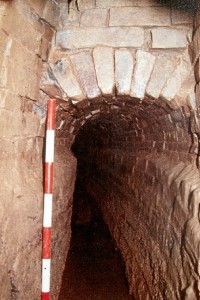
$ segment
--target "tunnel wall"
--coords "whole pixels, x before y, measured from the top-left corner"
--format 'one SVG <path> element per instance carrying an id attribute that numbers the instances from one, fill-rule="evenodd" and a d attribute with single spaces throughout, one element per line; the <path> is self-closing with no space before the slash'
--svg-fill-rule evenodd
<path id="1" fill-rule="evenodd" d="M 182 139 L 188 140 L 184 133 L 174 148 L 174 143 L 171 139 L 171 157 L 162 151 L 147 148 L 148 133 L 143 142 L 143 150 L 140 142 L 140 151 L 134 144 L 134 140 L 125 147 L 125 143 L 118 133 L 118 145 L 105 142 L 106 146 L 97 149 L 91 141 L 87 149 L 87 155 L 79 156 L 80 162 L 79 171 L 81 182 L 86 188 L 88 193 L 94 198 L 103 214 L 105 221 L 108 225 L 117 246 L 121 251 L 126 267 L 126 272 L 129 283 L 130 291 L 136 299 L 182 299 L 188 286 L 197 285 L 199 275 L 198 271 L 199 219 L 198 215 L 200 178 L 195 162 L 187 162 L 187 143 L 183 146 Z M 100 137 L 101 141 L 109 136 L 104 132 L 95 133 L 86 128 L 91 140 Z M 182 157 L 176 157 L 176 147 L 178 147 Z M 129 136 L 124 129 L 122 135 Z M 86 138 L 80 138 L 81 142 L 86 142 Z M 113 131 L 110 140 L 115 139 Z M 192 292 L 188 294 L 192 298 Z"/>

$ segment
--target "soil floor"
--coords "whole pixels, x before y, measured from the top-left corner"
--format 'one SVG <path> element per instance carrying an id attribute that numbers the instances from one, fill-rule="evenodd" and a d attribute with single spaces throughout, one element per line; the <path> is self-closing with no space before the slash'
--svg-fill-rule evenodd
<path id="1" fill-rule="evenodd" d="M 63 278 L 63 282 L 60 293 L 59 300 L 133 300 L 133 297 L 129 295 L 128 287 L 125 276 L 124 267 L 119 252 L 116 250 L 106 226 L 101 219 L 96 222 L 92 222 L 89 224 L 73 225 L 72 230 L 72 234 L 71 247 L 69 253 Z"/>

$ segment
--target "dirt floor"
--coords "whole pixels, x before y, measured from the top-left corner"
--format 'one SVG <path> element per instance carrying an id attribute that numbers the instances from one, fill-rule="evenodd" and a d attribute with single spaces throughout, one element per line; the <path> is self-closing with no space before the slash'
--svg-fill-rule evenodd
<path id="1" fill-rule="evenodd" d="M 127 282 L 126 281 L 123 264 L 119 253 L 115 248 L 107 228 L 103 221 L 98 218 L 98 219 L 86 225 L 80 224 L 73 225 L 73 232 L 72 236 L 71 247 L 66 264 L 66 268 L 64 274 L 62 287 L 60 293 L 59 300 L 132 300 L 133 298 L 129 295 Z"/>

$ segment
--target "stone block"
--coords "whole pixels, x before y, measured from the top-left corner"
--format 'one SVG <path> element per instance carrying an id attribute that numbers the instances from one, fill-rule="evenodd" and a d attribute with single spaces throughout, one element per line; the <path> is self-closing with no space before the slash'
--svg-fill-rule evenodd
<path id="1" fill-rule="evenodd" d="M 156 28 L 151 30 L 152 38 L 152 47 L 160 49 L 161 48 L 184 48 L 188 46 L 188 43 L 187 38 L 189 34 L 189 30 L 180 29 L 166 28 Z"/>
<path id="2" fill-rule="evenodd" d="M 9 51 L 11 46 L 12 41 L 11 40 L 6 33 L 2 30 L 0 30 L 0 37 L 1 35 L 0 42 L 0 87 L 2 84 L 2 76 L 4 75 L 1 73 L 5 71 L 1 70 L 2 69 L 5 58 L 5 57 L 9 55 Z"/>
<path id="3" fill-rule="evenodd" d="M 193 47 L 194 51 L 193 49 L 195 55 L 195 59 L 193 60 L 198 59 L 199 55 L 200 43 L 200 28 L 198 28 L 195 33 L 193 39 Z"/>
<path id="4" fill-rule="evenodd" d="M 155 56 L 149 53 L 142 50 L 138 50 L 136 54 L 136 64 L 134 72 L 133 79 L 131 86 L 131 90 L 130 95 L 137 98 L 142 99 L 144 98 L 146 86 L 152 72 L 155 61 Z"/>
<path id="5" fill-rule="evenodd" d="M 67 98 L 66 97 L 66 94 L 62 91 L 54 77 L 50 69 L 43 71 L 40 81 L 40 88 L 45 94 L 45 95 L 40 93 L 41 98 L 44 99 L 44 96 L 47 95 L 48 95 L 48 97 L 63 99 Z M 39 112 L 40 114 L 40 111 Z"/>
<path id="6" fill-rule="evenodd" d="M 80 22 L 80 11 L 79 11 L 75 9 L 68 8 L 68 4 L 66 3 L 61 3 L 60 6 L 60 17 L 58 21 L 58 28 L 62 29 L 63 28 L 67 26 L 79 26 Z"/>
<path id="7" fill-rule="evenodd" d="M 78 81 L 74 73 L 70 62 L 68 58 L 66 57 L 53 64 L 51 64 L 52 71 L 60 86 L 63 90 L 69 97 L 74 99 L 76 100 L 80 100 L 84 98 L 84 95 L 82 91 Z"/>
<path id="8" fill-rule="evenodd" d="M 99 88 L 100 88 L 103 94 L 107 94 L 108 95 L 113 93 L 115 83 L 114 80 L 114 55 L 113 50 L 112 48 L 104 47 L 96 47 L 93 52 L 93 55 L 96 73 Z"/>
<path id="9" fill-rule="evenodd" d="M 200 64 L 199 57 L 195 64 L 194 68 L 195 74 L 195 78 L 198 84 L 200 80 Z"/>
<path id="10" fill-rule="evenodd" d="M 39 66 L 39 60 L 37 56 L 32 53 L 21 44 L 13 40 L 12 45 L 10 51 L 10 55 L 5 64 L 6 71 L 5 76 L 5 80 L 6 88 L 17 94 L 23 96 L 27 96 L 33 99 L 37 99 L 38 94 L 39 90 L 39 79 L 40 75 Z"/>
<path id="11" fill-rule="evenodd" d="M 82 13 L 81 18 L 80 25 L 83 27 L 106 27 L 108 22 L 108 10 L 106 9 L 94 9 L 90 10 L 86 10 Z"/>
<path id="12" fill-rule="evenodd" d="M 85 0 L 83 1 L 79 1 L 79 5 L 78 6 L 80 10 L 83 10 L 95 8 L 96 5 L 95 0 Z"/>
<path id="13" fill-rule="evenodd" d="M 148 83 L 146 91 L 147 95 L 148 95 L 156 99 L 159 98 L 161 91 L 170 75 L 173 71 L 175 67 L 177 62 L 177 58 L 172 56 L 162 55 L 161 55 L 157 57 L 150 79 Z"/>
<path id="14" fill-rule="evenodd" d="M 126 7 L 122 8 L 111 8 L 110 11 L 110 17 L 109 26 L 170 26 L 171 24 L 170 11 L 168 8 L 160 7 Z"/>
<path id="15" fill-rule="evenodd" d="M 97 82 L 95 70 L 92 57 L 89 51 L 85 51 L 85 52 L 76 53 L 76 54 L 69 56 L 72 60 L 76 69 L 78 77 L 83 88 L 88 98 L 91 99 L 100 96 L 101 94 L 100 90 L 97 84 Z"/>
<path id="16" fill-rule="evenodd" d="M 193 22 L 193 17 L 191 12 L 185 12 L 180 10 L 172 9 L 171 15 L 172 23 L 173 24 L 177 25 L 186 24 L 191 24 L 192 26 Z"/>
<path id="17" fill-rule="evenodd" d="M 60 16 L 60 9 L 59 4 L 55 1 L 47 1 L 45 6 L 44 8 L 43 15 L 42 17 L 49 23 L 54 27 L 56 28 L 57 27 Z"/>
<path id="18" fill-rule="evenodd" d="M 77 28 L 59 31 L 57 32 L 56 37 L 56 43 L 57 47 L 64 49 L 70 49 L 89 48 L 98 46 L 123 47 L 141 47 L 144 42 L 144 30 L 141 28 L 136 28 L 132 27 L 128 28 L 122 28 L 116 27 L 114 28 L 86 28 L 88 29 L 82 28 Z"/>
<path id="19" fill-rule="evenodd" d="M 191 71 L 191 65 L 189 61 L 189 57 L 187 60 L 185 57 L 182 57 L 179 62 L 179 63 L 167 81 L 162 91 L 161 90 L 161 95 L 165 100 L 169 101 L 173 100 L 178 93 L 182 85 L 182 84 L 187 77 Z"/>
<path id="20" fill-rule="evenodd" d="M 138 0 L 122 0 L 124 1 L 120 0 L 96 0 L 96 6 L 99 7 L 118 7 L 129 6 L 133 6 L 137 5 Z"/>
<path id="21" fill-rule="evenodd" d="M 43 11 L 46 3 L 46 1 L 36 0 L 29 0 L 27 1 L 29 5 L 33 8 L 38 15 L 42 16 Z"/>
<path id="22" fill-rule="evenodd" d="M 133 55 L 129 50 L 125 49 L 115 50 L 115 78 L 116 86 L 118 93 L 118 94 L 127 95 L 129 94 L 130 90 L 131 83 L 133 70 L 134 64 Z"/>
<path id="23" fill-rule="evenodd" d="M 40 53 L 39 52 L 41 37 L 41 32 L 35 29 L 35 26 L 34 26 L 16 9 L 11 5 L 8 5 L 3 16 L 2 21 L 2 28 L 11 38 L 13 37 L 20 42 L 26 47 L 28 48 L 30 52 L 36 53 Z"/>

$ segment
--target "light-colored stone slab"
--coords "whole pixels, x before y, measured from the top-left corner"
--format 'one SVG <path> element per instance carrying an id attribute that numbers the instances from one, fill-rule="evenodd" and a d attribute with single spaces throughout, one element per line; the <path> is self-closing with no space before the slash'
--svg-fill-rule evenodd
<path id="1" fill-rule="evenodd" d="M 149 53 L 142 50 L 138 50 L 136 54 L 136 64 L 132 82 L 130 95 L 137 98 L 142 99 L 144 98 L 146 86 L 152 72 L 155 61 L 155 56 Z"/>
<path id="2" fill-rule="evenodd" d="M 99 46 L 122 47 L 142 47 L 144 40 L 144 30 L 141 28 L 136 28 L 132 27 L 128 28 L 122 28 L 117 27 L 113 28 L 77 28 L 65 30 L 58 31 L 56 37 L 56 43 L 57 47 L 64 49 L 70 49 L 89 48 Z"/>
<path id="3" fill-rule="evenodd" d="M 170 26 L 171 24 L 170 10 L 168 8 L 162 7 L 131 7 L 133 8 L 128 7 L 124 7 L 122 8 L 111 8 L 110 11 L 110 17 L 109 26 Z"/>
<path id="4" fill-rule="evenodd" d="M 91 10 L 86 10 L 82 13 L 81 18 L 81 23 L 80 23 L 82 27 L 106 27 L 108 22 L 108 10 L 106 9 L 93 9 Z"/>
<path id="5" fill-rule="evenodd" d="M 87 96 L 90 99 L 100 96 L 101 94 L 100 90 L 97 84 L 96 74 L 95 71 L 93 62 L 92 57 L 89 51 L 84 51 L 70 56 L 75 66 L 79 79 L 81 84 L 84 89 Z"/>
<path id="6" fill-rule="evenodd" d="M 188 30 L 178 29 L 160 28 L 156 28 L 151 30 L 152 36 L 152 47 L 155 48 L 183 48 L 187 47 L 188 43 L 187 40 L 187 36 L 189 33 L 189 31 Z"/>
<path id="7" fill-rule="evenodd" d="M 132 6 L 137 5 L 138 0 L 122 0 L 124 1 L 120 0 L 96 0 L 96 7 L 115 7 Z"/>
<path id="8" fill-rule="evenodd" d="M 115 77 L 116 87 L 119 95 L 120 94 L 127 95 L 130 93 L 130 89 L 132 77 L 134 62 L 132 53 L 128 50 L 125 49 L 115 50 Z"/>
<path id="9" fill-rule="evenodd" d="M 78 81 L 72 69 L 71 63 L 67 57 L 66 57 L 61 60 L 57 61 L 59 62 L 51 65 L 52 71 L 60 86 L 67 95 L 71 98 L 72 98 L 76 100 L 80 100 L 84 99 L 84 95 L 82 91 Z"/>
<path id="10" fill-rule="evenodd" d="M 60 16 L 58 20 L 58 28 L 63 29 L 64 27 L 71 26 L 79 26 L 80 22 L 80 11 L 79 11 L 75 9 L 69 9 L 67 3 L 62 3 L 59 5 L 60 9 Z"/>
<path id="11" fill-rule="evenodd" d="M 78 8 L 79 10 L 83 10 L 95 8 L 95 0 L 85 0 L 83 1 L 78 1 Z M 76 7 L 76 5 L 73 6 Z"/>
<path id="12" fill-rule="evenodd" d="M 173 71 L 175 67 L 177 62 L 177 58 L 172 56 L 160 55 L 156 60 L 153 71 L 150 78 L 146 91 L 147 95 L 151 96 L 156 99 L 158 98 L 161 92 L 161 91 L 170 75 Z"/>
<path id="13" fill-rule="evenodd" d="M 183 24 L 191 24 L 192 26 L 193 20 L 193 16 L 191 12 L 186 12 L 179 10 L 173 9 L 171 13 L 172 24 L 178 25 Z"/>
<path id="14" fill-rule="evenodd" d="M 93 52 L 93 55 L 96 73 L 97 77 L 98 85 L 102 92 L 104 94 L 108 95 L 113 93 L 114 87 L 114 55 L 113 50 L 112 48 L 104 47 L 96 47 Z"/>
<path id="15" fill-rule="evenodd" d="M 191 66 L 188 58 L 182 57 L 184 58 L 181 58 L 179 63 L 170 77 L 167 81 L 161 93 L 161 95 L 165 100 L 169 101 L 173 100 L 178 93 L 180 89 L 182 84 L 190 72 L 191 70 Z"/>

